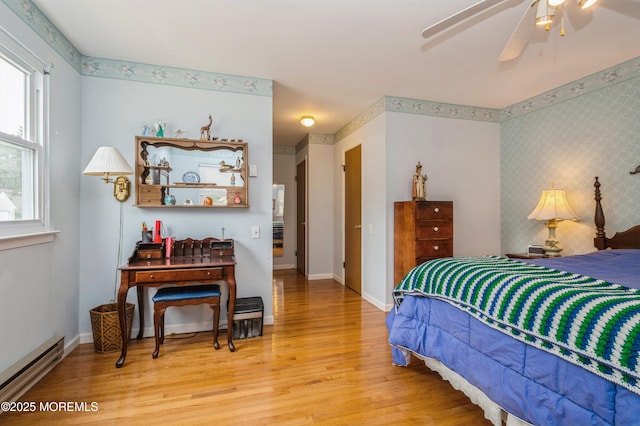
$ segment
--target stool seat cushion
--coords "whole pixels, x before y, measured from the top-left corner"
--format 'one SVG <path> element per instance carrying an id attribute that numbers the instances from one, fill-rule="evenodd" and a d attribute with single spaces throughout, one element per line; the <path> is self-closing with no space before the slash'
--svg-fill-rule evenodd
<path id="1" fill-rule="evenodd" d="M 153 302 L 163 302 L 186 299 L 194 299 L 210 297 L 221 297 L 220 286 L 216 284 L 212 284 L 210 285 L 175 286 L 160 288 L 152 298 Z"/>

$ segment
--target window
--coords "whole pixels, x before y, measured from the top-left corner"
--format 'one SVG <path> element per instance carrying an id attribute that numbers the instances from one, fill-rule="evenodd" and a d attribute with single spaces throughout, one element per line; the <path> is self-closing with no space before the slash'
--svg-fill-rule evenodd
<path id="1" fill-rule="evenodd" d="M 0 239 L 15 237 L 22 235 L 40 233 L 49 231 L 48 207 L 48 197 L 46 193 L 46 153 L 48 108 L 47 103 L 48 75 L 46 67 L 43 62 L 11 36 L 0 29 Z"/>

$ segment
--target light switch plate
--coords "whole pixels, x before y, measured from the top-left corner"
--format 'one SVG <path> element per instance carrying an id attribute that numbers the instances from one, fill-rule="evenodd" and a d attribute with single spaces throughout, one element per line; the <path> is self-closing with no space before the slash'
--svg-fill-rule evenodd
<path id="1" fill-rule="evenodd" d="M 249 176 L 252 177 L 257 177 L 257 165 L 255 164 L 251 164 L 249 168 Z"/>
<path id="2" fill-rule="evenodd" d="M 258 226 L 252 226 L 251 233 L 251 238 L 254 239 L 259 239 L 260 237 L 260 227 Z"/>

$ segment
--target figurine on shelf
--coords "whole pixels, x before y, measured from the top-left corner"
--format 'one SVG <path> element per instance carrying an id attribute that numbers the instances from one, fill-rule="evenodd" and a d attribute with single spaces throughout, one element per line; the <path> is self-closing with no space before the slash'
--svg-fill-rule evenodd
<path id="1" fill-rule="evenodd" d="M 150 127 L 147 123 L 143 123 L 141 135 L 144 136 L 149 136 L 151 131 L 151 129 Z"/>
<path id="2" fill-rule="evenodd" d="M 230 184 L 231 186 L 235 186 L 236 180 L 235 174 L 232 173 L 230 179 Z"/>
<path id="3" fill-rule="evenodd" d="M 164 132 L 166 125 L 166 123 L 164 123 L 160 120 L 156 123 L 154 123 L 154 128 L 156 132 L 156 136 L 159 137 L 164 137 Z"/>
<path id="4" fill-rule="evenodd" d="M 200 139 L 203 140 L 210 140 L 210 131 L 212 124 L 212 117 L 210 114 L 208 118 L 210 122 L 206 125 L 201 127 L 200 132 L 201 132 Z"/>
<path id="5" fill-rule="evenodd" d="M 177 138 L 185 138 L 185 136 L 187 132 L 186 130 L 178 129 L 174 132 L 174 137 Z"/>
<path id="6" fill-rule="evenodd" d="M 415 201 L 422 201 L 426 200 L 426 190 L 425 185 L 428 178 L 427 175 L 422 175 L 422 166 L 420 162 L 416 166 L 416 171 L 413 176 L 412 189 L 412 199 Z"/>

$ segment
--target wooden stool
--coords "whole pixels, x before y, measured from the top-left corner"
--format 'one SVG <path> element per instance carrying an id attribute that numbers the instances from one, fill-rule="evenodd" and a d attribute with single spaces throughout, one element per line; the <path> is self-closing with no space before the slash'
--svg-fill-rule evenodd
<path id="1" fill-rule="evenodd" d="M 216 284 L 209 285 L 173 286 L 159 289 L 152 299 L 154 303 L 155 350 L 152 356 L 154 359 L 158 357 L 160 344 L 164 343 L 164 317 L 166 309 L 171 306 L 178 306 L 195 305 L 207 303 L 213 311 L 213 330 L 214 348 L 217 350 L 220 346 L 218 342 L 218 329 L 220 314 L 220 286 Z"/>

